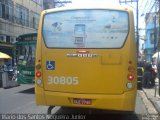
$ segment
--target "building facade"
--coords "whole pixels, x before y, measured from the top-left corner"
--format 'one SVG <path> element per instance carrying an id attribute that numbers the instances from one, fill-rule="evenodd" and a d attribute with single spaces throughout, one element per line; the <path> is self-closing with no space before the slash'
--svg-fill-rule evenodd
<path id="1" fill-rule="evenodd" d="M 146 39 L 144 43 L 144 53 L 146 57 L 145 59 L 150 62 L 152 61 L 152 57 L 155 52 L 157 51 L 158 35 L 158 25 L 159 27 L 158 22 L 158 14 L 156 13 L 147 13 L 145 17 L 146 29 Z"/>
<path id="2" fill-rule="evenodd" d="M 8 54 L 13 57 L 13 55 L 14 43 L 16 42 L 16 38 L 20 35 L 28 33 L 37 32 L 39 20 L 40 14 L 43 9 L 43 0 L 0 0 L 0 51 L 5 53 Z"/>

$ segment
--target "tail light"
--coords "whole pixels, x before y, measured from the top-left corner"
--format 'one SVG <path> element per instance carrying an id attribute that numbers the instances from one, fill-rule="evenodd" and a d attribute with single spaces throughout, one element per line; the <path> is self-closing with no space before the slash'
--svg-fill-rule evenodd
<path id="1" fill-rule="evenodd" d="M 42 69 L 41 68 L 41 64 L 37 64 L 36 66 L 36 70 Z"/>
<path id="2" fill-rule="evenodd" d="M 128 63 L 129 63 L 128 70 L 129 74 L 128 72 L 127 78 L 130 82 L 131 81 L 134 79 L 135 68 L 132 64 L 134 63 L 130 60 Z"/>
<path id="3" fill-rule="evenodd" d="M 41 67 L 42 67 L 41 64 L 41 59 L 38 59 L 37 63 L 35 67 L 36 68 L 35 77 L 37 77 L 36 80 L 37 85 L 41 86 L 42 88 L 43 83 L 42 79 L 40 77 L 42 76 Z"/>
<path id="4" fill-rule="evenodd" d="M 132 89 L 134 85 L 132 81 L 135 79 L 135 75 L 134 77 L 136 70 L 135 72 L 135 68 L 132 61 L 131 60 L 127 63 L 129 63 L 128 70 L 127 78 L 128 80 L 127 84 L 126 84 L 128 89 Z"/>
<path id="5" fill-rule="evenodd" d="M 127 79 L 131 81 L 135 78 L 134 77 L 132 74 L 128 74 L 127 78 L 129 78 Z"/>
<path id="6" fill-rule="evenodd" d="M 135 68 L 133 66 L 129 66 L 128 69 L 128 71 L 133 73 L 134 71 L 135 73 Z"/>
<path id="7" fill-rule="evenodd" d="M 39 71 L 36 72 L 36 77 L 41 77 L 41 72 Z"/>

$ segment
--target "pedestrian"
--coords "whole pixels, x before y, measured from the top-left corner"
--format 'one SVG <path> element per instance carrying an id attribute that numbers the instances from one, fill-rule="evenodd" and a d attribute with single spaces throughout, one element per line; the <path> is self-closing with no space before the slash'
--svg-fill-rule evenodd
<path id="1" fill-rule="evenodd" d="M 151 71 L 152 67 L 151 64 L 147 63 L 146 64 L 144 69 L 144 73 L 142 81 L 142 86 L 145 88 L 150 88 L 151 86 L 151 82 L 152 76 Z"/>
<path id="2" fill-rule="evenodd" d="M 152 64 L 151 72 L 151 87 L 154 87 L 155 85 L 155 80 L 157 76 L 157 68 L 156 64 L 152 61 L 152 62 L 151 66 Z"/>

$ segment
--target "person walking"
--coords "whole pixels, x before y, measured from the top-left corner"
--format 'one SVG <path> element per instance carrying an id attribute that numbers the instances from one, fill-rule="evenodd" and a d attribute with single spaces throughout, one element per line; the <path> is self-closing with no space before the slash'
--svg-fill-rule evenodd
<path id="1" fill-rule="evenodd" d="M 152 66 L 151 71 L 151 87 L 154 87 L 155 85 L 155 80 L 157 76 L 157 68 L 156 63 L 155 65 L 153 61 L 151 65 Z"/>
<path id="2" fill-rule="evenodd" d="M 152 77 L 152 72 L 151 74 L 152 65 L 148 63 L 147 62 L 144 68 L 144 73 L 142 81 L 142 84 L 143 88 L 150 88 L 151 87 L 151 83 L 152 79 L 151 81 Z"/>

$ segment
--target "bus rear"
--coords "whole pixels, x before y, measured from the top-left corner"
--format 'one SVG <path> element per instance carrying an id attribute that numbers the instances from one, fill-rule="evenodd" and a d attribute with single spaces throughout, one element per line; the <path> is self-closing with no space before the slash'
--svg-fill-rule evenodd
<path id="1" fill-rule="evenodd" d="M 136 66 L 136 50 L 134 38 L 134 31 L 133 16 L 131 10 L 126 9 L 87 8 L 89 9 L 59 9 L 47 10 L 42 13 L 39 26 L 36 56 L 36 68 L 35 84 L 36 102 L 38 105 L 57 106 L 63 106 L 76 107 L 91 108 L 126 111 L 134 111 L 137 85 Z"/>

